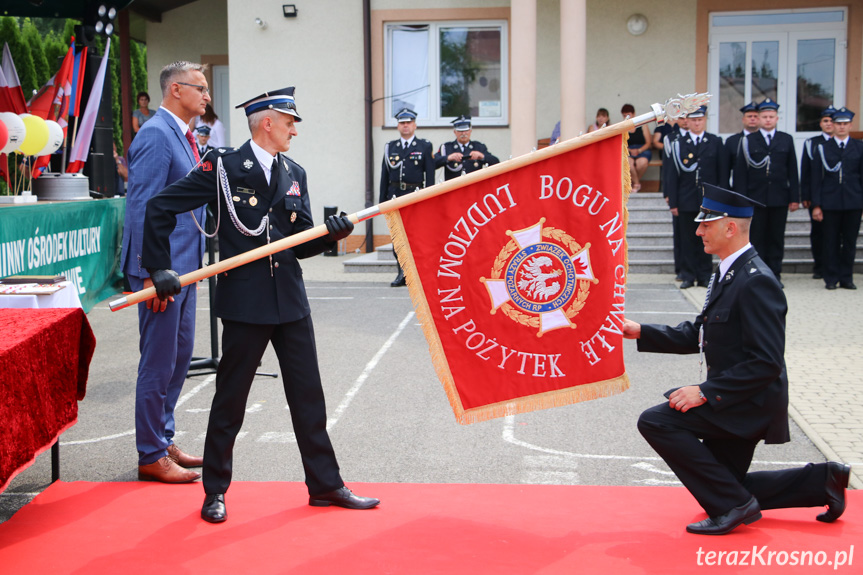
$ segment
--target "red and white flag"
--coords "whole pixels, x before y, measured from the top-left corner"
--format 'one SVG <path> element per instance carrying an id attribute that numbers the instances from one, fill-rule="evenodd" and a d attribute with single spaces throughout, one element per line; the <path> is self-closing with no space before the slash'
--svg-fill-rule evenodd
<path id="1" fill-rule="evenodd" d="M 9 111 L 17 114 L 28 113 L 27 104 L 13 60 L 9 48 L 8 43 L 4 43 L 1 68 L 3 73 L 0 77 L 0 91 L 5 92 L 5 97 L 11 109 L 1 111 Z"/>
<path id="2" fill-rule="evenodd" d="M 627 271 L 626 202 L 630 184 L 625 135 L 617 135 L 514 169 L 387 213 L 390 229 L 437 372 L 459 422 L 466 423 L 608 396 L 627 390 L 629 383 L 623 361 L 622 330 Z"/>
<path id="3" fill-rule="evenodd" d="M 71 83 L 74 55 L 74 36 L 71 45 L 64 58 L 58 71 L 40 90 L 28 103 L 30 113 L 46 120 L 56 121 L 63 128 L 64 140 L 67 132 L 70 94 L 72 88 Z M 50 155 L 38 157 L 34 162 L 31 174 L 34 179 L 39 177 L 50 162 Z"/>
<path id="4" fill-rule="evenodd" d="M 94 81 L 81 123 L 81 127 L 71 151 L 69 165 L 67 169 L 67 173 L 77 173 L 82 169 L 87 159 L 101 99 L 109 57 L 111 38 L 106 43 L 105 51 Z"/>

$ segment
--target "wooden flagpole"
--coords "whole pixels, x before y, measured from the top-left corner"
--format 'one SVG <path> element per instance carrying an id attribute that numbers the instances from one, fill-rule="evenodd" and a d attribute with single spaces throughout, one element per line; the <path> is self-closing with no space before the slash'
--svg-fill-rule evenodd
<path id="1" fill-rule="evenodd" d="M 653 104 L 651 112 L 636 117 L 500 163 L 442 183 L 395 198 L 347 216 L 355 225 L 362 221 L 414 204 L 540 161 L 548 159 L 629 131 L 644 124 L 655 121 L 661 124 L 668 118 L 676 118 L 691 112 L 709 100 L 710 94 L 691 94 L 666 101 L 665 105 Z M 321 224 L 310 229 L 188 273 L 180 277 L 181 286 L 185 286 L 328 234 L 325 224 Z M 112 312 L 155 297 L 157 292 L 153 286 L 108 303 Z"/>

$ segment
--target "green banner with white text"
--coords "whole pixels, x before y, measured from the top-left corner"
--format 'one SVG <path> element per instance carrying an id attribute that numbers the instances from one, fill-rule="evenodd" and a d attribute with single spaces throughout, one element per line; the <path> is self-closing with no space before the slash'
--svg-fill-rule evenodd
<path id="1" fill-rule="evenodd" d="M 88 312 L 96 303 L 122 291 L 122 274 L 119 264 L 125 207 L 125 198 L 43 203 L 28 205 L 0 206 L 0 277 L 15 275 L 64 275 L 78 292 L 84 311 Z"/>

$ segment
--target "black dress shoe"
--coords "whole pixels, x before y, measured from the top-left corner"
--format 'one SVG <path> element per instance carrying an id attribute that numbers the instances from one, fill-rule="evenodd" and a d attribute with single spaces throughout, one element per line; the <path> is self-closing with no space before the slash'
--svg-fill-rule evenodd
<path id="1" fill-rule="evenodd" d="M 856 285 L 852 282 L 840 282 L 840 287 L 844 289 L 852 290 L 856 290 L 857 289 Z"/>
<path id="2" fill-rule="evenodd" d="M 683 281 L 683 278 L 681 274 L 677 274 L 675 278 L 675 281 Z"/>
<path id="3" fill-rule="evenodd" d="M 846 507 L 846 489 L 849 482 L 851 465 L 834 462 L 828 462 L 828 469 L 826 485 L 827 510 L 816 517 L 818 521 L 830 523 L 839 518 L 843 513 Z"/>
<path id="4" fill-rule="evenodd" d="M 201 517 L 206 521 L 212 523 L 217 523 L 224 522 L 227 518 L 224 494 L 206 494 L 204 502 L 201 512 Z"/>
<path id="5" fill-rule="evenodd" d="M 391 287 L 399 287 L 406 286 L 406 281 L 405 277 L 401 271 L 401 269 L 399 273 L 397 276 L 394 281 L 391 282 Z"/>
<path id="6" fill-rule="evenodd" d="M 827 283 L 824 287 L 828 290 L 833 290 L 837 289 L 837 285 L 834 283 Z"/>
<path id="7" fill-rule="evenodd" d="M 692 287 L 696 284 L 693 281 L 689 280 L 683 280 L 679 287 L 681 289 L 687 289 Z"/>
<path id="8" fill-rule="evenodd" d="M 345 486 L 339 489 L 322 495 L 314 496 L 310 496 L 309 501 L 309 505 L 313 506 L 324 507 L 334 505 L 350 509 L 370 509 L 375 507 L 380 503 L 379 499 L 359 496 L 352 493 L 350 489 Z"/>
<path id="9" fill-rule="evenodd" d="M 686 527 L 686 531 L 694 534 L 713 535 L 723 535 L 728 533 L 737 527 L 742 524 L 750 524 L 762 518 L 762 516 L 758 502 L 753 496 L 748 502 L 740 506 L 736 507 L 724 514 L 716 517 L 712 517 L 696 523 L 690 524 Z"/>
<path id="10" fill-rule="evenodd" d="M 818 272 L 814 272 L 812 275 L 812 278 L 815 279 L 823 279 L 823 277 L 822 273 Z"/>

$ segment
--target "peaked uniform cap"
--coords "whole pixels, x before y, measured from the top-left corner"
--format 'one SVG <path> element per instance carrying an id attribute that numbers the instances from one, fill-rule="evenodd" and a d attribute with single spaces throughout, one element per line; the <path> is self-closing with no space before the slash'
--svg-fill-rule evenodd
<path id="1" fill-rule="evenodd" d="M 767 98 L 757 105 L 757 111 L 773 110 L 776 111 L 779 109 L 779 104 L 769 98 Z"/>
<path id="2" fill-rule="evenodd" d="M 686 116 L 689 118 L 697 118 L 704 117 L 707 112 L 707 106 L 703 105 L 697 109 Z"/>
<path id="3" fill-rule="evenodd" d="M 247 117 L 256 112 L 267 110 L 272 110 L 295 117 L 297 122 L 302 121 L 301 117 L 298 114 L 294 97 L 295 87 L 289 87 L 278 90 L 266 92 L 239 105 L 235 108 L 244 108 Z"/>
<path id="4" fill-rule="evenodd" d="M 751 102 L 740 108 L 740 112 L 744 114 L 748 112 L 752 112 L 757 111 L 757 106 L 755 102 Z"/>
<path id="5" fill-rule="evenodd" d="M 823 110 L 822 111 L 820 117 L 822 118 L 827 117 L 831 117 L 835 114 L 837 110 L 831 105 Z"/>
<path id="6" fill-rule="evenodd" d="M 700 213 L 694 218 L 697 222 L 718 220 L 725 217 L 752 218 L 755 206 L 764 207 L 763 205 L 743 195 L 720 187 L 703 183 L 704 194 Z"/>
<path id="7" fill-rule="evenodd" d="M 456 131 L 466 131 L 471 129 L 471 116 L 467 115 L 468 116 L 462 115 L 453 120 L 452 123 Z"/>
<path id="8" fill-rule="evenodd" d="M 838 123 L 847 122 L 851 122 L 856 113 L 844 107 L 843 107 L 833 113 L 832 117 L 833 121 Z"/>
<path id="9" fill-rule="evenodd" d="M 405 107 L 398 111 L 394 116 L 398 122 L 404 122 L 415 121 L 417 117 L 417 113 L 409 108 Z"/>

